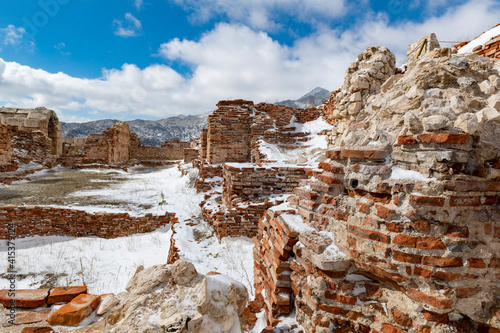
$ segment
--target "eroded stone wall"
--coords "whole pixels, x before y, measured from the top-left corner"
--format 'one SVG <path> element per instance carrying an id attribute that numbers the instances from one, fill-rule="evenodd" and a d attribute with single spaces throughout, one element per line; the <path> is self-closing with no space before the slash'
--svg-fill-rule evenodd
<path id="1" fill-rule="evenodd" d="M 150 213 L 143 217 L 132 217 L 127 213 L 97 213 L 93 214 L 78 210 L 48 207 L 28 206 L 24 207 L 10 206 L 0 207 L 0 239 L 8 239 L 7 230 L 13 230 L 12 227 L 7 228 L 7 224 L 14 224 L 15 238 L 20 238 L 36 236 L 63 236 L 86 237 L 116 238 L 134 234 L 154 231 L 160 227 L 176 221 L 175 214 L 167 213 L 161 216 L 154 216 Z"/>
<path id="2" fill-rule="evenodd" d="M 346 90 L 336 93 L 326 106 L 338 126 L 329 137 L 333 146 L 341 147 L 326 153 L 327 160 L 319 165 L 323 172 L 295 190 L 283 212 L 268 211 L 260 221 L 258 235 L 255 239 L 255 287 L 265 304 L 267 324 L 277 324 L 281 315 L 288 314 L 293 306 L 299 322 L 307 332 L 500 332 L 499 290 L 500 208 L 500 155 L 497 134 L 500 128 L 499 103 L 492 77 L 499 74 L 497 61 L 472 55 L 456 56 L 451 49 L 436 49 L 426 54 L 404 75 L 387 76 L 384 80 L 374 77 L 365 84 L 363 70 L 379 62 L 392 64 L 386 49 L 369 48 L 350 66 L 345 83 Z"/>

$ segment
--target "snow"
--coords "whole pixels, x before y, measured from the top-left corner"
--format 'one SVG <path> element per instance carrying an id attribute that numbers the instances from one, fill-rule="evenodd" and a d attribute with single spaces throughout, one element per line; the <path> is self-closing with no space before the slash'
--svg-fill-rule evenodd
<path id="1" fill-rule="evenodd" d="M 394 180 L 412 180 L 416 181 L 433 182 L 437 182 L 439 181 L 435 178 L 428 178 L 419 172 L 411 170 L 408 170 L 397 167 L 393 167 L 391 175 L 389 179 Z"/>
<path id="2" fill-rule="evenodd" d="M 481 45 L 484 49 L 484 44 L 490 40 L 490 39 L 499 35 L 500 35 L 500 26 L 497 26 L 479 36 L 479 37 L 462 47 L 458 52 L 459 54 L 470 53 L 471 53 L 474 48 L 479 45 Z"/>
<path id="3" fill-rule="evenodd" d="M 299 233 L 303 233 L 310 232 L 314 231 L 314 229 L 306 224 L 303 220 L 302 216 L 294 214 L 281 214 L 280 216 L 282 217 L 284 221 L 290 229 Z"/>
<path id="4" fill-rule="evenodd" d="M 295 127 L 294 133 L 306 133 L 309 140 L 306 142 L 298 142 L 297 144 L 303 146 L 295 149 L 283 149 L 278 145 L 269 143 L 262 140 L 259 141 L 259 151 L 265 156 L 267 160 L 272 161 L 291 163 L 304 163 L 308 165 L 315 166 L 319 157 L 323 155 L 324 151 L 328 148 L 328 143 L 325 135 L 319 135 L 319 133 L 325 130 L 330 130 L 334 127 L 329 124 L 321 117 L 313 121 L 305 123 L 297 123 L 294 116 L 290 123 L 289 127 Z"/>

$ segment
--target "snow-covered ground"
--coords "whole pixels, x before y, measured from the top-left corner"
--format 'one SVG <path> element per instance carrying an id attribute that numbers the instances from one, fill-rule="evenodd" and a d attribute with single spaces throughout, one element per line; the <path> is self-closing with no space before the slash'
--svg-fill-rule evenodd
<path id="1" fill-rule="evenodd" d="M 201 274 L 216 271 L 229 276 L 245 284 L 251 293 L 253 286 L 253 259 L 252 255 L 253 243 L 249 238 L 226 238 L 220 245 L 210 227 L 202 220 L 199 204 L 203 198 L 203 194 L 197 194 L 191 186 L 192 178 L 196 176 L 196 170 L 191 170 L 189 176 L 182 176 L 180 171 L 175 167 L 146 173 L 130 173 L 120 172 L 120 177 L 127 180 L 102 189 L 76 192 L 72 195 L 80 197 L 82 205 L 70 207 L 91 212 L 101 211 L 116 212 L 127 212 L 132 215 L 143 215 L 147 213 L 162 214 L 166 211 L 176 213 L 180 223 L 175 225 L 177 246 L 180 250 L 181 257 L 194 263 Z M 39 287 L 43 285 L 87 285 L 90 293 L 118 293 L 125 290 L 126 284 L 140 264 L 146 267 L 166 263 L 172 230 L 168 227 L 163 227 L 155 232 L 114 239 L 58 237 L 33 237 L 16 240 L 16 267 L 19 275 L 16 281 L 18 289 Z M 2 272 L 6 272 L 7 262 L 7 249 L 4 241 L 0 245 L 0 266 Z M 85 206 L 87 197 L 101 198 L 104 205 Z M 9 284 L 7 273 L 0 276 L 0 289 L 8 288 Z M 116 172 L 116 170 L 91 169 L 78 172 Z M 121 201 L 123 205 L 111 207 L 105 203 L 111 201 Z M 151 207 L 143 210 L 144 205 Z"/>

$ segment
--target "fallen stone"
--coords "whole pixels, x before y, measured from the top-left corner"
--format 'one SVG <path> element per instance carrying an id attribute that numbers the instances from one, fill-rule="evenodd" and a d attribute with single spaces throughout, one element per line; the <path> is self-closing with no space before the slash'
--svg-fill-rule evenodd
<path id="1" fill-rule="evenodd" d="M 47 305 L 46 304 L 50 289 L 16 290 L 14 297 L 9 297 L 9 290 L 5 289 L 0 290 L 0 302 L 5 308 L 11 306 L 13 299 L 15 307 L 20 308 L 35 308 Z"/>
<path id="2" fill-rule="evenodd" d="M 159 324 L 160 326 L 163 330 L 163 332 L 177 332 L 179 333 L 184 332 L 187 325 L 188 315 L 183 313 L 179 314 L 176 314 L 166 319 L 161 321 Z"/>
<path id="3" fill-rule="evenodd" d="M 22 331 L 21 333 L 51 333 L 55 332 L 52 328 L 48 327 L 25 327 Z"/>
<path id="4" fill-rule="evenodd" d="M 56 287 L 50 294 L 48 298 L 47 304 L 50 305 L 55 303 L 64 302 L 69 302 L 77 296 L 81 294 L 87 294 L 87 286 L 76 286 L 74 287 Z"/>
<path id="5" fill-rule="evenodd" d="M 31 324 L 40 322 L 44 320 L 49 316 L 50 310 L 46 311 L 38 311 L 20 312 L 16 313 L 14 324 L 10 324 L 8 320 L 2 325 L 5 327 L 9 327 L 14 325 L 18 325 Z"/>
<path id="6" fill-rule="evenodd" d="M 97 309 L 97 315 L 102 315 L 108 312 L 114 307 L 119 304 L 119 299 L 114 296 L 105 296 L 107 297 L 102 297 L 102 300 Z"/>
<path id="7" fill-rule="evenodd" d="M 99 304 L 101 297 L 96 295 L 81 294 L 75 298 L 69 303 L 63 306 L 58 310 L 50 316 L 47 322 L 52 325 L 56 325 L 71 326 L 79 324 L 81 322 L 95 310 Z"/>

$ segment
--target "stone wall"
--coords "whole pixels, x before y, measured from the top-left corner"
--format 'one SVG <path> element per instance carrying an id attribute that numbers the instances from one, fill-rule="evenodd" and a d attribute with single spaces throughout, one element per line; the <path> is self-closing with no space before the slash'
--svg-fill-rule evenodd
<path id="1" fill-rule="evenodd" d="M 86 237 L 116 238 L 134 234 L 150 232 L 155 230 L 160 227 L 176 221 L 175 214 L 170 213 L 160 216 L 155 216 L 148 214 L 143 217 L 132 217 L 125 213 L 99 213 L 91 214 L 79 210 L 32 206 L 21 207 L 13 206 L 8 206 L 4 207 L 0 207 L 0 239 L 7 239 L 7 229 L 11 230 L 11 227 L 7 228 L 7 224 L 15 224 L 15 238 L 21 238 L 35 236 L 63 236 Z"/>
<path id="2" fill-rule="evenodd" d="M 33 131 L 14 127 L 12 133 L 12 156 L 14 160 L 23 163 L 28 163 L 33 162 L 43 164 L 49 166 L 52 164 L 53 157 L 52 153 L 52 144 L 50 138 L 40 131 Z"/>
<path id="3" fill-rule="evenodd" d="M 184 158 L 184 149 L 190 147 L 190 142 L 181 142 L 178 140 L 174 140 L 165 142 L 161 147 L 147 146 L 132 146 L 130 153 L 130 159 L 143 160 L 179 160 Z"/>
<path id="4" fill-rule="evenodd" d="M 500 332 L 499 282 L 500 274 L 500 154 L 499 149 L 500 109 L 494 75 L 499 65 L 492 60 L 472 55 L 456 56 L 448 49 L 436 49 L 425 55 L 404 75 L 387 76 L 385 81 L 363 75 L 365 68 L 393 63 L 385 48 L 368 48 L 348 70 L 344 89 L 325 105 L 338 125 L 330 136 L 331 144 L 341 148 L 327 152 L 320 167 L 323 171 L 300 185 L 288 199 L 289 205 L 268 211 L 260 221 L 255 244 L 255 285 L 258 299 L 263 299 L 268 324 L 276 325 L 281 315 L 288 314 L 294 308 L 299 323 L 309 332 L 493 332 Z M 356 104 L 361 94 L 361 104 Z"/>
<path id="5" fill-rule="evenodd" d="M 16 127 L 20 130 L 32 131 L 40 131 L 47 137 L 50 147 L 50 154 L 58 156 L 62 154 L 62 129 L 57 116 L 54 111 L 44 108 L 28 109 L 8 108 L 2 107 L 0 110 L 0 124 L 8 125 Z"/>
<path id="6" fill-rule="evenodd" d="M 0 125 L 0 164 L 10 164 L 12 161 L 12 127 L 8 126 Z"/>

